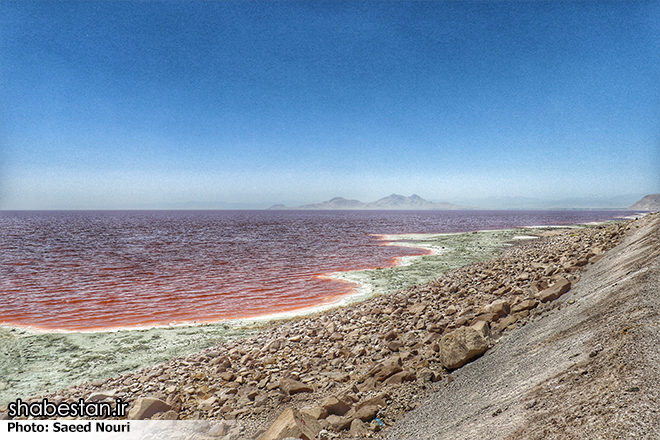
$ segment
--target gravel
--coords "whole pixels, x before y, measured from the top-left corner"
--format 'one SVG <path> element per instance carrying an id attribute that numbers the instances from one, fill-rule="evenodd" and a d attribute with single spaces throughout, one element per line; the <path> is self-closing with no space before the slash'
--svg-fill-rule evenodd
<path id="1" fill-rule="evenodd" d="M 388 430 L 387 439 L 513 439 L 660 438 L 660 236 L 660 217 L 651 215 L 630 224 L 624 241 L 588 270 L 570 292 L 552 304 L 552 310 L 541 311 L 523 327 L 500 339 L 496 346 L 479 359 L 454 372 L 453 380 Z"/>

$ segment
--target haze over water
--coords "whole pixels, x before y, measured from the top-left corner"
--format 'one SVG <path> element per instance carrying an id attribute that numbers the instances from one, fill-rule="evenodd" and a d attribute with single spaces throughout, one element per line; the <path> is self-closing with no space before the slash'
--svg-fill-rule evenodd
<path id="1" fill-rule="evenodd" d="M 566 225 L 614 219 L 628 213 L 620 211 L 216 211 L 44 211 L 40 212 L 3 212 L 0 219 L 0 324 L 51 330 L 88 330 L 217 321 L 262 316 L 330 303 L 354 292 L 355 285 L 323 277 L 334 272 L 393 266 L 399 257 L 426 254 L 426 250 L 386 245 L 378 236 L 382 234 L 463 232 L 540 225 Z"/>

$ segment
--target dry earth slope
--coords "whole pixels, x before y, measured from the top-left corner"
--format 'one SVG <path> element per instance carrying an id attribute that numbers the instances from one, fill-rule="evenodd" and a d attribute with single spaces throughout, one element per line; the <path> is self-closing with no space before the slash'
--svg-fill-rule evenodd
<path id="1" fill-rule="evenodd" d="M 595 439 L 659 439 L 660 433 L 660 216 L 650 215 L 634 223 L 623 242 L 592 267 L 572 289 L 558 301 L 565 303 L 501 339 L 495 347 L 479 359 L 454 372 L 455 379 L 389 430 L 388 439 Z"/>

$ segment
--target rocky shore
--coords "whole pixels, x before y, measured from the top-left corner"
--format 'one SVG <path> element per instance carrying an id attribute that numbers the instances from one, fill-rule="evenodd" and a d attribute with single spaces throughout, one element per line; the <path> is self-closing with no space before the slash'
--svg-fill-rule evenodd
<path id="1" fill-rule="evenodd" d="M 494 259 L 456 269 L 431 282 L 315 316 L 283 322 L 254 336 L 232 342 L 125 376 L 81 385 L 46 396 L 51 402 L 86 400 L 114 402 L 119 398 L 130 404 L 129 419 L 200 419 L 209 421 L 206 432 L 197 434 L 198 438 L 251 439 L 283 439 L 287 437 L 313 439 L 382 437 L 392 425 L 433 393 L 453 381 L 452 372 L 487 351 L 504 335 L 557 307 L 566 307 L 571 301 L 554 301 L 571 290 L 584 271 L 620 242 L 626 231 L 635 228 L 635 220 L 591 227 L 547 232 L 537 239 L 519 243 Z"/>
<path id="2" fill-rule="evenodd" d="M 660 215 L 646 216 L 629 225 L 620 244 L 606 253 L 604 257 L 584 271 L 569 292 L 554 302 L 553 310 L 529 318 L 525 326 L 501 337 L 492 349 L 452 374 L 455 379 L 425 400 L 421 407 L 408 413 L 386 432 L 388 440 L 427 440 L 504 439 L 509 440 L 660 439 Z"/>

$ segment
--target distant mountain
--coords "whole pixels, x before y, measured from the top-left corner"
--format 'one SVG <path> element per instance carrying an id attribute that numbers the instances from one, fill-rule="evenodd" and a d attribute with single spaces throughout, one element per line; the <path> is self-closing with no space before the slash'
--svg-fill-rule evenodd
<path id="1" fill-rule="evenodd" d="M 297 207 L 300 209 L 336 209 L 340 210 L 353 209 L 367 209 L 367 204 L 364 203 L 357 200 L 350 199 L 346 199 L 342 197 L 336 197 L 331 200 L 315 204 L 305 205 Z"/>
<path id="2" fill-rule="evenodd" d="M 437 203 L 428 201 L 415 194 L 409 197 L 393 194 L 387 197 L 382 198 L 374 202 L 365 203 L 358 200 L 336 197 L 330 200 L 319 203 L 299 206 L 295 207 L 287 207 L 284 205 L 274 205 L 269 209 L 276 210 L 288 209 L 299 210 L 447 210 L 470 209 L 463 206 L 441 202 Z"/>
<path id="3" fill-rule="evenodd" d="M 628 208 L 630 210 L 653 211 L 653 212 L 660 211 L 660 194 L 652 194 L 644 197 L 638 201 Z"/>
<path id="4" fill-rule="evenodd" d="M 408 210 L 437 210 L 460 209 L 466 209 L 466 207 L 442 202 L 437 203 L 428 201 L 415 194 L 409 197 L 401 196 L 402 195 L 393 194 L 388 197 L 382 198 L 374 202 L 368 203 L 369 209 L 385 209 Z"/>

